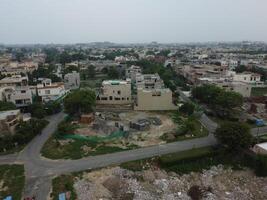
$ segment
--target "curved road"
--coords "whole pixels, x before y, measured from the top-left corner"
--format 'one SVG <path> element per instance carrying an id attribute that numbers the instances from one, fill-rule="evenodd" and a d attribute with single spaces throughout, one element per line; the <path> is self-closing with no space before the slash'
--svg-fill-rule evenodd
<path id="1" fill-rule="evenodd" d="M 212 133 L 216 130 L 217 124 L 212 121 L 205 115 L 201 115 L 200 121 L 210 132 L 209 136 L 195 139 L 177 142 L 161 145 L 120 152 L 116 153 L 89 157 L 77 160 L 51 160 L 43 158 L 40 155 L 41 148 L 54 131 L 56 130 L 58 123 L 64 119 L 65 115 L 64 113 L 60 113 L 49 118 L 48 119 L 50 123 L 48 125 L 42 132 L 42 134 L 37 136 L 27 145 L 23 151 L 17 154 L 8 155 L 4 156 L 0 156 L 0 164 L 13 164 L 15 163 L 24 164 L 25 168 L 26 181 L 24 195 L 26 197 L 35 195 L 38 200 L 46 200 L 51 188 L 51 181 L 53 177 L 62 174 L 72 172 L 103 167 L 114 164 L 119 164 L 124 162 L 147 158 L 160 155 L 171 153 L 202 147 L 214 145 L 217 143 Z M 267 127 L 259 128 L 259 133 L 262 134 L 267 132 Z M 253 128 L 252 133 L 256 135 L 258 130 Z"/>

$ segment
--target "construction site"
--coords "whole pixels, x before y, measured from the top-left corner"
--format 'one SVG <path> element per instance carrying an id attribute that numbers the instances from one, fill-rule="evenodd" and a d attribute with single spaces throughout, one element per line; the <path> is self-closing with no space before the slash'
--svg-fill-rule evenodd
<path id="1" fill-rule="evenodd" d="M 78 124 L 78 128 L 74 131 L 74 135 L 67 137 L 70 138 L 75 138 L 80 137 L 89 140 L 91 139 L 104 141 L 107 143 L 111 142 L 113 146 L 114 145 L 119 147 L 124 148 L 124 144 L 128 144 L 135 145 L 141 147 L 155 145 L 165 142 L 159 138 L 164 134 L 168 132 L 172 132 L 176 130 L 177 126 L 173 121 L 170 113 L 144 112 L 131 111 L 116 113 L 118 112 L 97 112 L 93 115 L 81 116 L 81 120 L 78 122 L 72 122 Z"/>

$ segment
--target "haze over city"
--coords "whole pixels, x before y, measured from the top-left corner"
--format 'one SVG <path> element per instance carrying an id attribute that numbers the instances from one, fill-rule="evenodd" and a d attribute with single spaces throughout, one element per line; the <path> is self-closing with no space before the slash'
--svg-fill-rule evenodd
<path id="1" fill-rule="evenodd" d="M 83 43 L 99 41 L 108 41 L 120 43 L 139 43 L 155 41 L 164 43 L 177 42 L 237 41 L 247 40 L 256 41 L 267 41 L 266 31 L 267 11 L 266 13 L 267 0 L 223 0 L 201 0 L 197 1 L 193 0 L 115 0 L 108 1 L 102 0 L 79 0 L 75 1 L 67 0 L 40 0 L 42 1 L 30 0 L 25 1 L 19 0 L 2 0 L 0 4 L 1 15 L 0 20 L 1 27 L 0 36 L 0 43 L 11 44 L 42 43 Z"/>

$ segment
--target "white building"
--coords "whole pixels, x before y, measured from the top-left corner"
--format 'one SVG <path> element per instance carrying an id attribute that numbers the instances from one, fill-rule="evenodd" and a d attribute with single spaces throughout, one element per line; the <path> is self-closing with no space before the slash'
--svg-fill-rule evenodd
<path id="1" fill-rule="evenodd" d="M 116 80 L 110 80 L 104 81 L 102 82 L 102 86 L 97 96 L 96 103 L 98 104 L 117 105 L 123 105 L 130 104 L 132 103 L 131 92 L 131 82 L 128 78 L 126 81 Z"/>
<path id="2" fill-rule="evenodd" d="M 137 88 L 152 89 L 158 89 L 164 87 L 164 83 L 163 81 L 157 73 L 155 74 L 137 74 L 136 77 L 136 86 Z"/>
<path id="3" fill-rule="evenodd" d="M 29 87 L 27 86 L 21 86 L 19 87 L 10 87 L 5 89 L 4 92 L 5 99 L 6 101 L 14 103 L 18 108 L 21 107 L 25 107 L 31 104 L 32 104 L 33 95 Z"/>
<path id="4" fill-rule="evenodd" d="M 16 75 L 11 77 L 6 77 L 0 80 L 0 87 L 11 86 L 27 86 L 28 84 L 28 77 L 23 77 L 20 75 Z"/>
<path id="5" fill-rule="evenodd" d="M 64 76 L 64 80 L 65 88 L 68 89 L 72 90 L 74 89 L 78 89 L 80 86 L 80 73 L 79 73 L 75 71 L 71 72 L 73 73 L 69 73 Z"/>
<path id="6" fill-rule="evenodd" d="M 261 80 L 261 75 L 256 73 L 246 72 L 242 72 L 244 73 L 237 73 L 239 74 L 235 73 L 233 75 L 233 81 L 238 81 L 250 84 L 257 85 L 263 85 L 263 82 Z"/>
<path id="7" fill-rule="evenodd" d="M 64 83 L 61 82 L 57 83 L 53 83 L 52 84 L 51 79 L 43 79 L 42 83 L 37 85 L 37 93 L 40 98 L 41 96 L 42 102 L 54 101 L 62 97 L 66 94 L 66 89 L 65 91 Z"/>

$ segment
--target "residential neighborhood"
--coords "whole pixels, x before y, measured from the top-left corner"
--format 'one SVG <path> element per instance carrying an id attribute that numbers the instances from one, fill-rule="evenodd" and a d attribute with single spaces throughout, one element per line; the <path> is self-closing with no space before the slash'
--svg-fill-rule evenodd
<path id="1" fill-rule="evenodd" d="M 267 18 L 265 10 L 267 4 L 262 0 L 255 2 L 236 0 L 197 2 L 192 0 L 184 1 L 138 1 L 134 2 L 118 0 L 105 2 L 92 0 L 75 2 L 62 0 L 42 2 L 8 2 L 4 0 L 2 9 L 0 39 L 0 199 L 7 200 L 221 200 L 267 200 L 267 44 L 265 23 Z"/>

